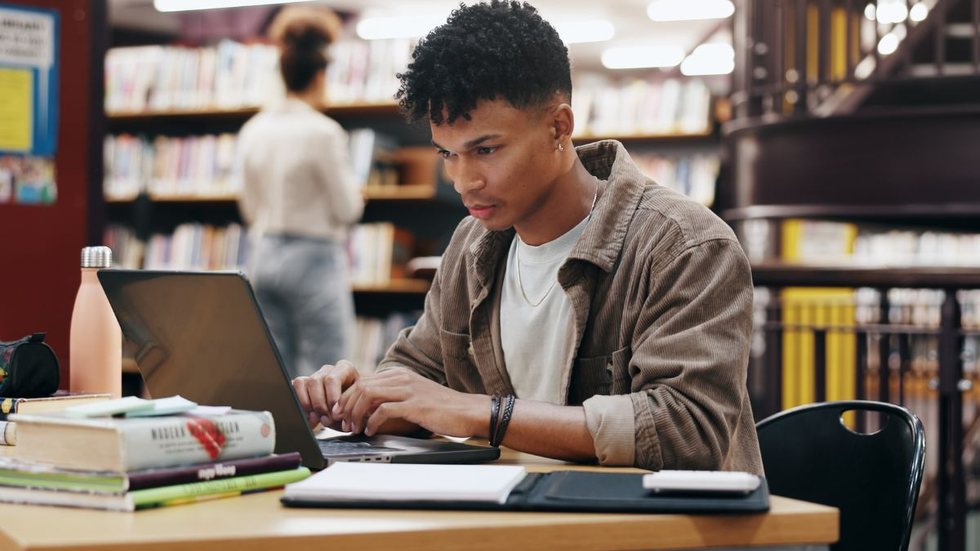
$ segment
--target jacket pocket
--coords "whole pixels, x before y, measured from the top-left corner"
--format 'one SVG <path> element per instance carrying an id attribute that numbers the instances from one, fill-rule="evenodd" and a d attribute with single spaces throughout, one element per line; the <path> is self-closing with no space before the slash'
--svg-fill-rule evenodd
<path id="1" fill-rule="evenodd" d="M 455 333 L 440 329 L 439 333 L 444 371 L 448 386 L 455 389 L 470 388 L 472 378 L 476 372 L 476 367 L 471 338 L 469 334 Z"/>
<path id="2" fill-rule="evenodd" d="M 627 346 L 613 352 L 609 357 L 607 368 L 610 374 L 611 382 L 611 394 L 627 394 L 631 392 L 632 388 L 632 376 L 630 370 L 630 363 L 632 356 L 631 347 Z"/>
<path id="3" fill-rule="evenodd" d="M 629 373 L 629 363 L 631 356 L 631 351 L 628 346 L 610 353 L 598 356 L 576 359 L 569 391 L 569 405 L 578 405 L 594 395 L 612 395 L 629 393 L 631 386 L 631 377 Z"/>

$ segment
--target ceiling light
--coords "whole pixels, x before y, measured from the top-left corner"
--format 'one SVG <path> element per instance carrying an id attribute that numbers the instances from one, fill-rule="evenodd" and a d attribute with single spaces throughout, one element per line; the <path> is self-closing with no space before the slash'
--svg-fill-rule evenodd
<path id="1" fill-rule="evenodd" d="M 870 3 L 865 6 L 864 14 L 865 18 L 870 21 L 876 21 L 876 6 Z"/>
<path id="2" fill-rule="evenodd" d="M 880 2 L 877 8 L 876 17 L 878 22 L 886 24 L 893 23 L 899 23 L 905 21 L 910 14 L 904 0 L 896 2 Z"/>
<path id="3" fill-rule="evenodd" d="M 924 21 L 928 17 L 929 9 L 924 2 L 920 2 L 911 7 L 909 14 L 909 18 L 914 22 L 920 22 Z"/>
<path id="4" fill-rule="evenodd" d="M 899 38 L 893 33 L 888 33 L 881 38 L 877 46 L 877 50 L 880 55 L 890 55 L 896 51 L 900 42 Z"/>
<path id="5" fill-rule="evenodd" d="M 360 20 L 356 26 L 356 32 L 359 38 L 367 40 L 401 38 L 415 38 L 424 36 L 436 27 L 445 22 L 446 14 L 413 15 L 380 17 L 367 17 Z"/>
<path id="6" fill-rule="evenodd" d="M 253 6 L 281 4 L 295 2 L 304 2 L 309 0 L 154 0 L 154 6 L 157 11 L 168 12 L 229 8 Z"/>
<path id="7" fill-rule="evenodd" d="M 555 22 L 555 27 L 563 42 L 567 44 L 578 43 L 598 42 L 607 41 L 613 38 L 615 34 L 615 29 L 612 23 L 606 20 L 592 20 L 588 21 L 579 21 Z"/>
<path id="8" fill-rule="evenodd" d="M 681 73 L 686 76 L 730 74 L 734 69 L 734 51 L 731 45 L 723 43 L 711 43 L 699 45 L 681 64 Z"/>
<path id="9" fill-rule="evenodd" d="M 647 12 L 650 19 L 660 22 L 674 21 L 720 19 L 730 17 L 734 12 L 734 4 L 729 0 L 655 0 L 648 5 Z"/>
<path id="10" fill-rule="evenodd" d="M 624 47 L 609 48 L 602 53 L 601 60 L 604 67 L 611 69 L 652 68 L 665 67 L 673 67 L 679 64 L 684 58 L 684 51 L 681 47 L 673 45 L 663 45 L 662 46 Z"/>

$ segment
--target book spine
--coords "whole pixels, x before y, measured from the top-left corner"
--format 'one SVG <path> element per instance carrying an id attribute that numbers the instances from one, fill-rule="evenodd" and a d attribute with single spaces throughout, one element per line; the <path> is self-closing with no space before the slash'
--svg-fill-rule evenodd
<path id="1" fill-rule="evenodd" d="M 128 473 L 128 490 L 133 491 L 171 485 L 217 480 L 291 469 L 298 467 L 302 459 L 298 452 L 231 461 L 194 465 L 169 469 L 153 469 Z"/>
<path id="2" fill-rule="evenodd" d="M 158 467 L 164 467 L 256 457 L 271 454 L 275 444 L 275 435 L 273 418 L 269 412 L 234 412 L 223 416 L 208 417 L 179 416 L 150 420 L 146 423 L 121 425 L 124 470 L 130 471 Z"/>
<path id="3" fill-rule="evenodd" d="M 305 479 L 311 474 L 307 467 L 300 467 L 290 470 L 201 482 L 160 487 L 134 491 L 128 494 L 135 508 L 138 509 L 179 504 L 206 498 L 229 495 L 236 495 L 245 492 L 273 488 Z"/>
<path id="4" fill-rule="evenodd" d="M 12 446 L 16 445 L 16 422 L 0 420 L 0 445 L 7 446 Z"/>

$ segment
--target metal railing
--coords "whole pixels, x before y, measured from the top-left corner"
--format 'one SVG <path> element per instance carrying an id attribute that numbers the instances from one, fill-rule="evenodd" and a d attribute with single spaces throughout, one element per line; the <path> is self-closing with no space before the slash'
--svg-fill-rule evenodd
<path id="1" fill-rule="evenodd" d="M 754 267 L 753 275 L 758 291 L 755 335 L 749 385 L 758 418 L 799 403 L 852 398 L 877 400 L 905 405 L 922 418 L 928 434 L 927 472 L 919 507 L 921 517 L 927 513 L 935 521 L 939 550 L 965 550 L 967 509 L 980 503 L 967 504 L 967 481 L 980 492 L 980 361 L 977 357 L 980 340 L 980 291 L 980 269 L 935 270 L 921 269 L 812 269 L 774 265 Z M 794 294 L 788 287 L 809 286 L 826 288 L 829 294 Z M 963 464 L 968 460 L 971 466 L 970 477 Z M 865 428 L 867 420 L 858 418 L 859 427 Z"/>

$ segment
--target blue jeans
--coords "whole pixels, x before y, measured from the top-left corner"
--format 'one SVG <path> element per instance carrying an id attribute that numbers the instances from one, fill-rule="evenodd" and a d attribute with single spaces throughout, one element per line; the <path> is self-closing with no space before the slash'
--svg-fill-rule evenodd
<path id="1" fill-rule="evenodd" d="M 250 258 L 250 277 L 260 306 L 290 377 L 312 374 L 324 364 L 335 364 L 338 360 L 350 358 L 355 327 L 354 309 L 346 253 L 343 245 L 329 240 L 295 236 L 265 236 L 252 243 Z"/>

